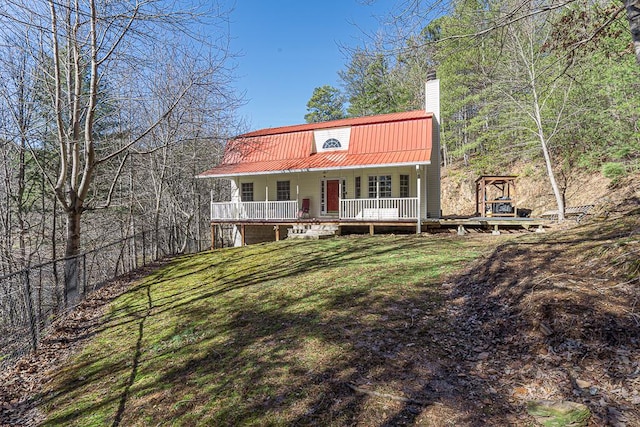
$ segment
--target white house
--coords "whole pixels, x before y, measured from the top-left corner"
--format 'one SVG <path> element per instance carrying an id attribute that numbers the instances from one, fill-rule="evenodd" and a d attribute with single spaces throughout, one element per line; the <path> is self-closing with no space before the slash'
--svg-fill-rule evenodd
<path id="1" fill-rule="evenodd" d="M 331 224 L 338 227 L 351 226 L 369 226 L 372 234 L 375 226 L 415 226 L 420 233 L 423 219 L 440 217 L 439 83 L 437 79 L 426 83 L 426 110 L 414 111 L 258 130 L 238 136 L 228 142 L 222 162 L 217 166 L 200 174 L 200 178 L 228 179 L 231 183 L 232 197 L 228 202 L 211 202 L 212 231 L 215 224 L 233 224 L 237 232 L 236 245 L 279 238 L 280 228 L 302 224 Z"/>

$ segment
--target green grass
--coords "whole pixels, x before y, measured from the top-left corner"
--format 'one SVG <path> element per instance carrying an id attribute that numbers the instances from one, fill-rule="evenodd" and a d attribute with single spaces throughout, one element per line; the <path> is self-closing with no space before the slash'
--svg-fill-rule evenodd
<path id="1" fill-rule="evenodd" d="M 98 334 L 65 369 L 57 373 L 48 388 L 43 407 L 48 417 L 44 425 L 142 425 L 283 425 L 311 423 L 341 425 L 349 423 L 365 408 L 343 384 L 366 378 L 376 379 L 383 390 L 395 381 L 389 370 L 394 364 L 394 373 L 402 369 L 403 351 L 427 347 L 437 352 L 437 343 L 429 342 L 429 329 L 438 327 L 437 314 L 443 309 L 439 291 L 444 275 L 458 269 L 487 250 L 496 241 L 484 235 L 481 239 L 431 236 L 387 237 L 378 236 L 303 242 L 279 242 L 181 257 L 137 283 L 113 303 Z M 378 354 L 390 354 L 385 360 Z"/>

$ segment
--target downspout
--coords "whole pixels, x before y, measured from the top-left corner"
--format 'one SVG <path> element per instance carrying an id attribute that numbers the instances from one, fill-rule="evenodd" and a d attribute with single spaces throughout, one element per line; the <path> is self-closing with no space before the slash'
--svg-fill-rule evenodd
<path id="1" fill-rule="evenodd" d="M 428 198 L 429 192 L 429 183 L 427 179 L 425 177 L 425 185 L 424 189 L 425 195 L 425 217 L 429 217 L 429 209 L 428 211 L 429 203 L 429 196 Z M 425 175 L 427 175 L 427 171 L 426 170 L 427 166 L 424 166 Z"/>

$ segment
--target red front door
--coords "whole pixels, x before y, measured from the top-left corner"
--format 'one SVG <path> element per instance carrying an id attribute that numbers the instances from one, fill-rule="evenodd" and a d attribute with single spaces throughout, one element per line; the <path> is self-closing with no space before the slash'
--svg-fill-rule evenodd
<path id="1" fill-rule="evenodd" d="M 326 184 L 327 188 L 327 201 L 326 199 L 327 212 L 337 212 L 339 209 L 339 198 L 340 184 L 339 180 L 327 180 Z"/>

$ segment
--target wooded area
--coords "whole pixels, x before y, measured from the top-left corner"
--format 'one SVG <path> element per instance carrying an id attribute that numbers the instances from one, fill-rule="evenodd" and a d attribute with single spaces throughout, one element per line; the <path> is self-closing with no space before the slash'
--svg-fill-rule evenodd
<path id="1" fill-rule="evenodd" d="M 10 0 L 0 7 L 0 82 L 0 143 L 2 179 L 0 186 L 0 275 L 6 275 L 32 265 L 65 256 L 66 285 L 70 295 L 77 290 L 76 254 L 148 230 L 178 229 L 185 240 L 208 240 L 209 189 L 194 179 L 195 175 L 216 162 L 228 137 L 236 133 L 235 109 L 241 101 L 231 89 L 233 56 L 228 49 L 228 12 L 214 5 L 199 9 L 192 6 L 182 9 L 163 1 L 16 1 Z M 205 38 L 200 29 L 205 27 L 210 31 Z M 211 29 L 217 29 L 217 36 L 211 39 Z"/>
<path id="2" fill-rule="evenodd" d="M 4 359 L 38 347 L 40 336 L 58 317 L 90 291 L 113 277 L 167 255 L 202 250 L 208 241 L 210 187 L 196 180 L 195 175 L 217 161 L 227 138 L 236 132 L 234 112 L 240 101 L 231 90 L 232 66 L 226 26 L 227 10 L 179 9 L 165 1 L 9 1 L 0 6 L 0 171 L 0 327 Z M 212 39 L 197 33 L 200 25 L 219 29 L 218 38 Z"/>
<path id="3" fill-rule="evenodd" d="M 318 87 L 307 105 L 309 113 L 305 118 L 310 121 L 330 115 L 359 116 L 423 108 L 423 82 L 429 71 L 436 71 L 441 83 L 442 164 L 463 163 L 478 175 L 509 173 L 513 163 L 526 162 L 530 172 L 539 166 L 546 172 L 560 212 L 564 211 L 564 193 L 573 173 L 578 169 L 601 173 L 615 180 L 640 169 L 640 68 L 636 59 L 640 13 L 637 2 L 615 2 L 547 1 L 543 2 L 458 0 L 453 2 L 407 1 L 382 23 L 388 31 L 371 35 L 369 45 L 345 48 L 351 60 L 341 72 L 342 90 L 328 86 Z"/>

